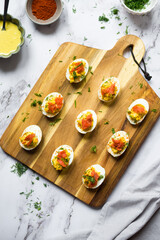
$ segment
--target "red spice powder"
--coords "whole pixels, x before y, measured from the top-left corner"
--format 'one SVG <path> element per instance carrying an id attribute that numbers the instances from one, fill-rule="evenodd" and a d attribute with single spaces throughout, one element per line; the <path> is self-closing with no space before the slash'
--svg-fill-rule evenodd
<path id="1" fill-rule="evenodd" d="M 32 5 L 32 12 L 33 14 L 37 19 L 46 20 L 52 17 L 56 11 L 57 7 L 57 5 L 55 1 L 56 0 L 33 0 Z"/>

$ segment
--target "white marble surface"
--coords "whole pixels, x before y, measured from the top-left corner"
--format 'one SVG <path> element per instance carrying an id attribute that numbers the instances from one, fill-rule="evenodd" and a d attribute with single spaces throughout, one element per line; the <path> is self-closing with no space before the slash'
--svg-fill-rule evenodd
<path id="1" fill-rule="evenodd" d="M 66 41 L 70 41 L 101 49 L 108 49 L 112 48 L 118 39 L 125 34 L 126 26 L 128 26 L 128 32 L 141 37 L 145 44 L 146 48 L 146 54 L 145 58 L 148 70 L 153 77 L 150 85 L 159 96 L 160 94 L 160 84 L 159 80 L 160 72 L 160 24 L 158 19 L 160 18 L 160 4 L 148 15 L 139 17 L 130 15 L 125 11 L 118 0 L 113 1 L 109 0 L 90 0 L 86 1 L 66 0 L 63 1 L 63 11 L 59 20 L 55 23 L 49 26 L 38 26 L 32 23 L 28 18 L 25 12 L 25 1 L 18 0 L 16 1 L 10 1 L 9 9 L 9 13 L 15 17 L 20 19 L 22 24 L 26 31 L 26 36 L 31 33 L 31 39 L 25 38 L 25 43 L 19 54 L 13 56 L 9 59 L 0 59 L 0 135 L 2 135 L 24 100 L 31 89 L 28 84 L 32 87 L 60 45 Z M 81 229 L 88 229 L 93 227 L 99 215 L 100 210 L 96 210 L 87 206 L 52 184 L 41 177 L 36 181 L 38 175 L 29 170 L 20 177 L 11 172 L 11 167 L 17 162 L 0 149 L 0 239 L 5 240 L 15 239 L 20 240 L 24 239 L 26 240 L 37 239 L 41 240 L 51 238 L 58 234 L 64 235 L 64 240 L 66 234 Z M 160 121 L 158 120 L 151 132 L 134 158 L 128 169 L 107 201 L 112 201 L 117 195 L 122 193 L 135 174 L 139 174 L 145 164 L 150 161 L 159 154 L 159 143 L 157 139 L 160 135 Z M 110 16 L 110 9 L 113 7 L 119 8 L 120 21 Z M 98 17 L 104 13 L 109 17 L 110 21 L 106 23 L 102 24 L 98 21 Z M 158 229 L 157 216 L 153 218 L 156 224 L 153 229 L 151 224 L 143 230 L 147 233 L 148 227 L 152 232 L 156 225 Z M 41 210 L 39 211 L 33 207 L 35 202 L 41 202 Z M 27 198 L 22 192 L 29 193 L 33 189 L 32 194 Z M 0 14 L 3 8 L 3 1 L 0 1 Z M 143 239 L 143 233 L 141 234 L 136 239 Z M 72 8 L 76 8 L 76 13 L 73 12 Z M 100 26 L 105 26 L 105 29 L 101 29 Z M 47 183 L 47 188 L 43 185 Z M 118 23 L 122 23 L 121 27 Z"/>

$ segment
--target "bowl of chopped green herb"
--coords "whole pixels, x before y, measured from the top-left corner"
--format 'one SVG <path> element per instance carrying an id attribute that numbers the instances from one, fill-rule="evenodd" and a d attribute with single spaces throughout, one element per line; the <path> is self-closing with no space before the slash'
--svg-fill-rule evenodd
<path id="1" fill-rule="evenodd" d="M 152 10 L 156 5 L 158 1 L 156 0 L 120 0 L 123 6 L 129 13 L 137 15 L 142 15 L 146 14 Z"/>

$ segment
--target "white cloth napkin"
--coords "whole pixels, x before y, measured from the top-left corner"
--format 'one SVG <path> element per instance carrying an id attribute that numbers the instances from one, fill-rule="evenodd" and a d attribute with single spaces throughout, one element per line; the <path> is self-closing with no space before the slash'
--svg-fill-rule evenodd
<path id="1" fill-rule="evenodd" d="M 69 234 L 61 237 L 51 238 L 58 240 L 76 240 L 112 240 L 114 239 L 119 240 L 126 240 L 133 236 L 137 232 L 146 224 L 153 215 L 160 207 L 160 157 L 156 160 L 152 161 L 143 169 L 143 173 L 139 176 L 135 176 L 129 185 L 126 189 L 123 194 L 117 196 L 116 200 L 105 204 L 102 209 L 97 223 L 91 230 Z"/>

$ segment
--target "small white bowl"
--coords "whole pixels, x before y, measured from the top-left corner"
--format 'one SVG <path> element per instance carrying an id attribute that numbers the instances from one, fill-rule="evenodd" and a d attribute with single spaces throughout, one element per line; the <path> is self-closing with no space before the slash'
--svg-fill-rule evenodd
<path id="1" fill-rule="evenodd" d="M 121 3 L 124 8 L 130 13 L 134 15 L 143 15 L 149 13 L 156 5 L 158 1 L 159 0 L 150 0 L 149 2 L 144 9 L 138 10 L 133 10 L 127 7 L 124 2 L 126 1 L 124 0 L 120 0 Z"/>

